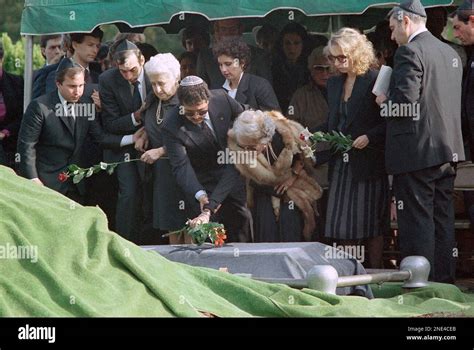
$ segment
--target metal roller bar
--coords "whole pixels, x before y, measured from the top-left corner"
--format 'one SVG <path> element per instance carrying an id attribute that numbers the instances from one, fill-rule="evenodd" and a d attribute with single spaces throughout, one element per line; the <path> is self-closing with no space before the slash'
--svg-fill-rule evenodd
<path id="1" fill-rule="evenodd" d="M 371 284 L 386 282 L 397 282 L 404 281 L 409 279 L 411 274 L 409 271 L 397 271 L 395 272 L 390 272 L 374 274 L 359 275 L 347 276 L 343 276 L 338 278 L 337 287 L 345 287 L 358 285 Z"/>
<path id="2" fill-rule="evenodd" d="M 411 256 L 403 259 L 400 265 L 400 271 L 378 273 L 374 274 L 356 275 L 339 277 L 335 268 L 330 265 L 318 265 L 313 267 L 308 273 L 306 279 L 289 279 L 267 278 L 255 278 L 248 274 L 239 274 L 243 276 L 250 277 L 256 280 L 269 283 L 278 283 L 287 285 L 293 288 L 309 288 L 333 294 L 336 292 L 336 288 L 388 282 L 404 282 L 403 288 L 416 288 L 428 286 L 428 278 L 430 270 L 430 265 L 427 259 L 421 256 Z"/>

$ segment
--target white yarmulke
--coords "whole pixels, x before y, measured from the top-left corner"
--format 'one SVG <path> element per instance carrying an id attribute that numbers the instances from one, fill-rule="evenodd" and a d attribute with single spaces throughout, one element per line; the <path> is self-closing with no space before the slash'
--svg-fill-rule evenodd
<path id="1" fill-rule="evenodd" d="M 185 87 L 186 86 L 193 86 L 202 84 L 205 82 L 199 77 L 190 75 L 181 80 L 180 85 L 181 86 Z"/>

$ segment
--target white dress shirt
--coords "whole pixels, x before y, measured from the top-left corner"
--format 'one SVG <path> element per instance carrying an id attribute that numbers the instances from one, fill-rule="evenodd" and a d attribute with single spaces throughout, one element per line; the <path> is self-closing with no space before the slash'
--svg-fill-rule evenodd
<path id="1" fill-rule="evenodd" d="M 424 27 L 422 28 L 421 28 L 416 31 L 411 35 L 410 36 L 408 40 L 408 43 L 412 41 L 416 36 L 424 32 L 428 31 L 429 30 L 425 27 Z"/>
<path id="2" fill-rule="evenodd" d="M 234 99 L 236 95 L 238 87 L 239 84 L 233 89 L 231 89 L 230 85 L 230 81 L 227 79 L 226 79 L 223 85 L 223 88 L 227 91 L 228 95 Z M 239 79 L 239 83 L 241 82 L 240 81 L 243 75 L 243 72 L 242 72 Z"/>

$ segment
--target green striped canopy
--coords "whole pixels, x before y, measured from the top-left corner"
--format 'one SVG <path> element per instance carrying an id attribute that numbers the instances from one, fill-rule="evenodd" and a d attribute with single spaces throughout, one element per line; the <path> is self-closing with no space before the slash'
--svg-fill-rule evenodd
<path id="1" fill-rule="evenodd" d="M 288 11 L 293 10 L 303 16 L 321 16 L 362 14 L 368 9 L 374 7 L 391 7 L 397 2 L 386 2 L 363 0 L 218 0 L 131 0 L 127 1 L 119 0 L 108 0 L 104 1 L 90 0 L 26 0 L 21 22 L 21 35 L 35 35 L 77 32 L 90 32 L 97 26 L 102 24 L 121 23 L 127 27 L 134 28 L 167 24 L 171 22 L 184 21 L 189 14 L 199 14 L 210 20 L 229 18 L 261 18 L 276 10 L 285 10 L 288 17 Z M 451 5 L 454 1 L 440 0 L 422 0 L 423 6 Z"/>

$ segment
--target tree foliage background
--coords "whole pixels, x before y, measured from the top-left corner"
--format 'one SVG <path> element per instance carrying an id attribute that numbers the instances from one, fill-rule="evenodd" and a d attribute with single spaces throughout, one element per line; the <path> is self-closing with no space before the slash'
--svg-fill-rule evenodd
<path id="1" fill-rule="evenodd" d="M 12 40 L 15 42 L 20 39 L 20 27 L 21 15 L 24 5 L 24 1 L 20 0 L 0 0 L 0 32 L 8 33 Z"/>
<path id="2" fill-rule="evenodd" d="M 2 33 L 1 37 L 1 41 L 3 45 L 4 52 L 3 67 L 5 71 L 15 74 L 19 75 L 23 75 L 24 71 L 25 61 L 25 38 L 18 40 L 14 45 L 11 39 L 7 33 Z M 35 43 L 33 53 L 33 70 L 37 69 L 44 65 L 45 60 L 41 54 L 40 46 Z"/>

